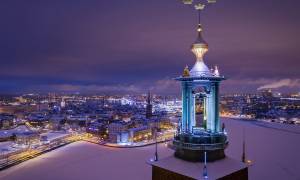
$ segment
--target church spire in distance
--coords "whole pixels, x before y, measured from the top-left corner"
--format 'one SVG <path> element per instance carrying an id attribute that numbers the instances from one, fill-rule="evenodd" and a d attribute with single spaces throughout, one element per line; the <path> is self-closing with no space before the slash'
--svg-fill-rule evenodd
<path id="1" fill-rule="evenodd" d="M 149 119 L 152 117 L 152 98 L 151 93 L 149 90 L 147 97 L 146 113 L 146 118 Z"/>

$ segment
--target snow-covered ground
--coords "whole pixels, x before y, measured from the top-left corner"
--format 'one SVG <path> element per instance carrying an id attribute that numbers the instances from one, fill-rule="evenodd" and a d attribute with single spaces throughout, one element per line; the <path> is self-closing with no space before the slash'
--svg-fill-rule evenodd
<path id="1" fill-rule="evenodd" d="M 151 179 L 151 167 L 145 163 L 154 155 L 154 146 L 135 148 L 113 148 L 101 146 L 85 142 L 77 142 L 46 154 L 8 169 L 0 172 L 0 179 L 11 180 L 30 180 L 34 179 L 53 180 L 82 180 L 105 179 L 110 180 L 121 179 L 146 180 Z M 265 179 L 280 180 L 284 179 L 291 180 L 300 180 L 300 138 L 299 129 L 281 124 L 271 125 L 273 124 L 258 124 L 255 122 L 247 122 L 235 120 L 225 119 L 226 128 L 230 139 L 230 145 L 226 151 L 227 155 L 238 160 L 241 160 L 242 149 L 243 129 L 245 129 L 246 138 L 247 158 L 255 163 L 249 169 L 249 178 L 255 180 Z M 159 147 L 159 157 L 162 158 L 172 155 L 173 151 L 169 149 L 162 143 Z"/>
<path id="2" fill-rule="evenodd" d="M 121 179 L 143 180 L 151 179 L 151 167 L 145 162 L 153 156 L 154 147 L 152 146 L 137 148 L 130 148 L 126 149 L 122 148 L 113 148 L 101 146 L 85 142 L 77 142 L 43 155 L 32 160 L 28 161 L 6 170 L 0 172 L 0 179 L 11 180 L 31 180 L 35 179 L 52 180 L 54 179 L 59 180 L 83 180 L 104 179 L 108 180 Z M 163 146 L 165 145 L 160 145 L 160 156 L 171 154 L 173 152 Z"/>
<path id="3" fill-rule="evenodd" d="M 242 149 L 243 129 L 245 130 L 247 159 L 253 160 L 254 165 L 249 168 L 249 177 L 254 180 L 259 179 L 265 179 L 280 180 L 284 179 L 293 180 L 300 180 L 300 127 L 283 124 L 274 123 L 243 121 L 224 119 L 228 133 L 230 144 L 227 150 L 227 155 L 236 159 L 241 159 Z"/>

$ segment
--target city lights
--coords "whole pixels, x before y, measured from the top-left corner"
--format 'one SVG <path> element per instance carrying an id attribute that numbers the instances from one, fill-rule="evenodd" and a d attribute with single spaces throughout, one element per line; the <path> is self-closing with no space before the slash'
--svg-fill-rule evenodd
<path id="1" fill-rule="evenodd" d="M 269 0 L 234 1 L 218 0 L 129 1 L 119 0 L 110 1 L 61 0 L 57 1 L 0 1 L 0 103 L 0 180 L 7 180 L 152 180 L 181 180 L 214 179 L 287 180 L 300 178 L 300 90 L 299 31 L 300 23 L 299 2 L 294 0 L 279 1 Z"/>

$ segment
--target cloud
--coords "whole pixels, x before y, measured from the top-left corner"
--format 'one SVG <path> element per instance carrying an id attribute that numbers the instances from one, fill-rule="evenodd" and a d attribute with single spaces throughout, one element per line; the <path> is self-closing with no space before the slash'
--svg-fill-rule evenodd
<path id="1" fill-rule="evenodd" d="M 276 89 L 284 87 L 292 88 L 296 88 L 299 87 L 300 89 L 300 79 L 282 79 L 278 81 L 274 81 L 267 84 L 263 85 L 258 88 L 258 90 L 269 89 Z"/>
<path id="2" fill-rule="evenodd" d="M 111 84 L 107 85 L 95 84 L 81 85 L 83 84 L 70 84 L 66 83 L 60 84 L 55 84 L 43 85 L 31 86 L 26 90 L 29 92 L 35 91 L 40 92 L 53 92 L 76 93 L 94 93 L 117 94 L 139 94 L 148 92 L 149 90 L 154 93 L 161 94 L 170 94 L 168 95 L 176 94 L 180 92 L 180 83 L 172 79 L 166 78 L 161 80 L 153 81 L 147 81 L 139 82 L 131 84 Z"/>
<path id="3" fill-rule="evenodd" d="M 122 84 L 114 85 L 81 85 L 63 84 L 59 84 L 55 85 L 50 85 L 49 88 L 50 89 L 54 91 L 63 92 L 72 92 L 91 93 L 136 93 L 140 92 L 141 89 L 138 87 L 134 85 L 120 85 Z"/>
<path id="4" fill-rule="evenodd" d="M 92 84 L 88 85 L 72 84 L 52 84 L 48 85 L 41 85 L 31 86 L 27 88 L 25 92 L 34 92 L 41 93 L 39 92 L 46 93 L 52 92 L 69 93 L 92 93 L 99 94 L 97 93 L 112 94 L 133 94 L 141 92 L 141 91 L 140 87 L 136 87 L 135 85 L 123 85 L 119 84 L 115 85 L 102 85 Z"/>
<path id="5" fill-rule="evenodd" d="M 162 79 L 155 82 L 150 89 L 151 91 L 162 94 L 175 94 L 179 92 L 180 90 L 180 83 L 172 79 L 166 78 L 164 79 Z"/>
<path id="6" fill-rule="evenodd" d="M 300 88 L 300 79 L 294 78 L 296 79 L 288 78 L 279 79 L 275 78 L 261 78 L 255 79 L 245 78 L 239 78 L 235 79 L 234 77 L 222 82 L 221 89 L 221 93 L 254 93 L 259 90 L 268 89 L 276 89 L 286 93 L 293 92 L 298 92 Z"/>
<path id="7" fill-rule="evenodd" d="M 179 95 L 181 90 L 180 86 L 180 82 L 178 82 L 173 79 L 166 77 L 166 78 L 153 81 L 140 81 L 135 83 L 129 84 L 124 83 L 122 84 L 70 84 L 66 83 L 58 84 L 40 85 L 34 86 L 30 86 L 27 90 L 27 92 L 48 92 L 81 93 L 109 94 L 140 94 L 148 92 L 149 90 L 154 93 L 164 95 Z M 298 91 L 300 87 L 300 79 L 273 79 L 262 78 L 258 79 L 229 79 L 223 82 L 221 88 L 221 93 L 228 93 L 237 92 L 252 93 L 258 90 L 267 89 L 277 89 L 281 88 L 285 92 L 291 92 Z"/>

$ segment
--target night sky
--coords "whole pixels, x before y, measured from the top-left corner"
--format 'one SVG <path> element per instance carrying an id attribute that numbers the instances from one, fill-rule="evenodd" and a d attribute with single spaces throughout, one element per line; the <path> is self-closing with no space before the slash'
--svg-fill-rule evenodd
<path id="1" fill-rule="evenodd" d="M 141 93 L 146 92 L 150 89 L 157 93 L 171 94 L 179 91 L 179 85 L 171 79 L 181 74 L 186 64 L 191 68 L 195 61 L 194 57 L 189 48 L 196 38 L 195 28 L 197 21 L 196 13 L 189 7 L 184 5 L 178 0 L 43 0 L 0 0 L 0 93 L 35 92 L 66 92 L 99 93 L 106 92 Z M 280 91 L 300 91 L 300 34 L 300 1 L 292 0 L 219 0 L 216 4 L 206 9 L 203 14 L 204 38 L 209 43 L 210 49 L 205 58 L 206 64 L 210 66 L 218 65 L 222 74 L 229 79 L 222 84 L 222 92 L 255 92 L 259 88 L 273 88 Z"/>

